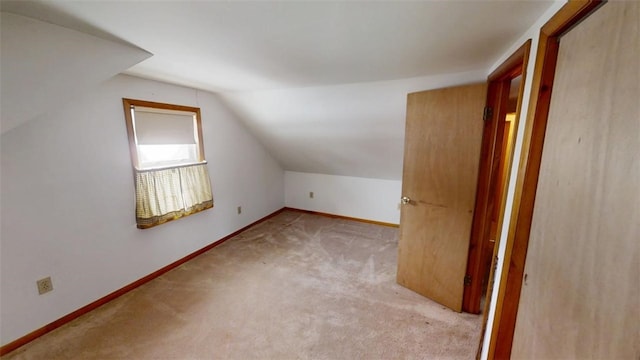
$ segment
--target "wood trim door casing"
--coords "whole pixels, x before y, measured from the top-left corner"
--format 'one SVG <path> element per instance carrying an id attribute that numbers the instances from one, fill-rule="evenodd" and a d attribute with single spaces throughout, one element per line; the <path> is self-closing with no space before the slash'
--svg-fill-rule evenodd
<path id="1" fill-rule="evenodd" d="M 541 160 L 559 45 L 559 37 L 605 2 L 601 0 L 580 0 L 568 2 L 541 28 L 535 66 L 532 81 L 532 87 L 516 185 L 503 265 L 503 270 L 500 282 L 488 354 L 488 359 L 506 359 L 510 358 L 523 278 Z"/>
<path id="2" fill-rule="evenodd" d="M 495 206 L 505 206 L 501 204 L 496 204 L 492 201 L 497 190 L 496 178 L 501 161 L 504 157 L 498 144 L 502 144 L 504 118 L 506 114 L 511 80 L 521 74 L 524 82 L 526 76 L 525 71 L 531 46 L 531 40 L 528 40 L 506 60 L 488 77 L 487 106 L 494 109 L 492 117 L 485 122 L 483 133 L 474 216 L 471 234 L 466 275 L 472 280 L 465 288 L 463 302 L 463 311 L 476 314 L 480 312 L 480 302 L 483 290 L 482 285 L 484 276 L 482 260 L 485 256 L 484 242 L 489 235 L 492 214 Z M 523 86 L 521 86 L 518 101 L 518 108 L 517 113 L 519 114 Z M 498 223 L 502 222 L 501 216 Z M 499 243 L 498 238 L 495 245 Z M 506 164 L 509 168 L 511 164 Z"/>

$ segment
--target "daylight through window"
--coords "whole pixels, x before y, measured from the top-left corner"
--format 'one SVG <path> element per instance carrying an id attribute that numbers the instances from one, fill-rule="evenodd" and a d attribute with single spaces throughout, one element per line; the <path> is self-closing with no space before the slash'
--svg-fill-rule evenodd
<path id="1" fill-rule="evenodd" d="M 123 99 L 132 161 L 135 176 L 136 196 L 136 220 L 138 228 L 147 228 L 203 210 L 213 207 L 213 201 L 208 170 L 203 148 L 200 112 L 198 108 L 128 99 Z"/>

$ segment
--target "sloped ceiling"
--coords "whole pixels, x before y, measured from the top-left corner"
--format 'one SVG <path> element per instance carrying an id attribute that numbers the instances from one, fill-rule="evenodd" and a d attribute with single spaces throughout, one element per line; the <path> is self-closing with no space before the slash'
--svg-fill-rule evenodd
<path id="1" fill-rule="evenodd" d="M 404 141 L 406 93 L 479 81 L 486 77 L 484 71 L 469 72 L 386 81 L 327 86 L 223 94 L 223 96 L 239 114 L 270 150 L 288 170 L 315 173 L 386 179 L 401 179 Z"/>
<path id="2" fill-rule="evenodd" d="M 88 89 L 152 55 L 147 52 L 135 47 L 102 39 L 63 27 L 21 16 L 2 12 L 0 24 L 0 53 L 2 57 L 0 63 L 1 113 L 0 129 L 4 133 L 39 115 L 52 107 L 73 99 Z"/>
<path id="3" fill-rule="evenodd" d="M 103 33 L 151 52 L 154 56 L 128 69 L 129 74 L 218 92 L 287 170 L 370 177 L 399 179 L 401 175 L 402 145 L 404 134 L 404 100 L 407 92 L 481 80 L 488 68 L 553 2 L 541 1 L 329 2 L 219 2 L 193 1 L 175 2 L 51 1 L 47 2 L 3 1 L 3 10 L 34 17 L 93 34 Z"/>

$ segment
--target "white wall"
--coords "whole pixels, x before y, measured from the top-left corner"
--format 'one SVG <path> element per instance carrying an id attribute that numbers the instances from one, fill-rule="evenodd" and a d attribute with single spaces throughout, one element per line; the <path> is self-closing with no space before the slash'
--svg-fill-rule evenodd
<path id="1" fill-rule="evenodd" d="M 44 114 L 1 135 L 1 176 L 0 335 L 2 345 L 10 342 L 213 242 L 254 221 L 283 207 L 283 170 L 261 145 L 213 94 L 123 75 L 119 75 L 86 92 L 70 104 L 51 109 Z M 201 107 L 204 142 L 213 188 L 215 208 L 147 230 L 136 229 L 134 214 L 134 188 L 122 102 L 123 97 Z M 46 276 L 52 276 L 54 291 L 38 296 L 35 281 Z M 237 205 L 244 207 L 241 215 L 236 214 Z"/>
<path id="2" fill-rule="evenodd" d="M 481 359 L 487 359 L 489 343 L 493 329 L 493 320 L 495 315 L 499 284 L 504 264 L 504 260 L 506 249 L 506 240 L 510 223 L 514 197 L 518 168 L 520 164 L 520 158 L 522 150 L 522 145 L 529 105 L 532 86 L 532 80 L 536 59 L 540 28 L 552 17 L 565 2 L 561 0 L 556 0 L 554 4 L 531 26 L 529 30 L 508 49 L 494 64 L 487 73 L 487 75 L 492 72 L 529 39 L 532 39 L 531 49 L 528 60 L 522 105 L 518 128 L 516 134 L 516 141 L 514 145 L 514 151 L 513 160 L 507 192 L 506 205 L 503 225 L 501 231 L 499 248 L 497 253 L 498 259 L 496 271 L 494 277 L 495 285 L 491 294 L 490 306 L 487 325 L 484 336 Z"/>
<path id="3" fill-rule="evenodd" d="M 400 211 L 398 207 L 401 190 L 401 180 L 387 180 L 307 173 L 285 171 L 285 205 L 288 207 L 377 221 L 398 224 L 400 219 Z M 310 192 L 314 192 L 314 198 L 309 197 Z"/>

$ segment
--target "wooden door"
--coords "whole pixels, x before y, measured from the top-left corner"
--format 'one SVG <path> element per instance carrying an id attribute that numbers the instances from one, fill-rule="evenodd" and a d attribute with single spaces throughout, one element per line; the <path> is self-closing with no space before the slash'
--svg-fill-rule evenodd
<path id="1" fill-rule="evenodd" d="M 640 114 L 640 1 L 622 2 L 610 1 L 560 38 L 556 70 L 547 122 L 534 207 L 512 351 L 512 358 L 561 359 L 640 359 L 640 285 Z"/>
<path id="2" fill-rule="evenodd" d="M 486 84 L 478 84 L 408 94 L 403 177 L 403 196 L 407 203 L 402 206 L 401 215 L 397 283 L 457 311 L 461 311 L 469 242 L 474 205 L 483 125 L 482 118 L 486 97 Z"/>

